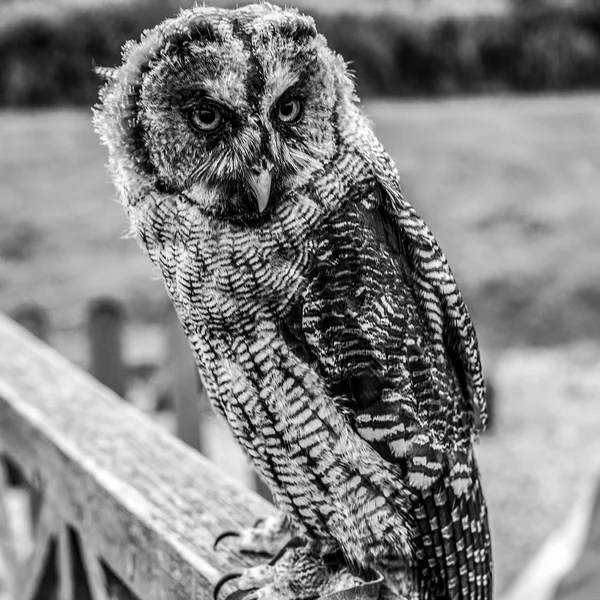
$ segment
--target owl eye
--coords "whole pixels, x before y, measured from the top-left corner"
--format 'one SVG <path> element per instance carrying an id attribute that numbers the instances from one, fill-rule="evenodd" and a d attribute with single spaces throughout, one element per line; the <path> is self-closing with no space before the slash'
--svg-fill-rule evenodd
<path id="1" fill-rule="evenodd" d="M 291 98 L 280 102 L 277 106 L 276 115 L 279 120 L 284 123 L 292 123 L 298 120 L 302 116 L 303 104 L 299 99 Z"/>
<path id="2" fill-rule="evenodd" d="M 212 132 L 218 129 L 223 120 L 223 114 L 220 108 L 215 103 L 208 101 L 203 101 L 188 111 L 187 116 L 191 127 L 200 132 Z"/>

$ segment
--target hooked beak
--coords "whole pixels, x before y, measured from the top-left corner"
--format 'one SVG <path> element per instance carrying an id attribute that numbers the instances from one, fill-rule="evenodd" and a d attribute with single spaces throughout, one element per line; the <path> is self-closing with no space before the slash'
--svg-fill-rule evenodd
<path id="1" fill-rule="evenodd" d="M 254 194 L 257 204 L 259 212 L 262 214 L 266 208 L 269 200 L 271 185 L 271 172 L 274 165 L 268 164 L 259 171 L 252 174 L 249 179 L 248 182 Z"/>

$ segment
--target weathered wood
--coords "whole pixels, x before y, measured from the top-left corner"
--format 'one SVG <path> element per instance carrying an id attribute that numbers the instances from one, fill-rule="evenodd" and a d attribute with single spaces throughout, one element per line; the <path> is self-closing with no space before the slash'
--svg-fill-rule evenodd
<path id="1" fill-rule="evenodd" d="M 123 342 L 124 308 L 119 301 L 108 298 L 100 298 L 93 301 L 90 305 L 88 313 L 88 332 L 90 348 L 90 371 L 96 379 L 122 397 L 124 397 L 127 389 L 127 375 L 123 357 Z"/>
<path id="2" fill-rule="evenodd" d="M 107 592 L 107 585 L 105 576 L 98 558 L 91 549 L 91 545 L 87 544 L 85 539 L 81 546 L 82 557 L 87 574 L 92 596 L 92 600 L 109 600 Z"/>
<path id="3" fill-rule="evenodd" d="M 81 540 L 77 532 L 69 526 L 66 527 L 68 534 L 71 556 L 71 572 L 73 584 L 72 587 L 74 594 L 73 600 L 93 600 L 90 578 L 84 563 Z"/>
<path id="4" fill-rule="evenodd" d="M 73 571 L 73 550 L 69 533 L 66 524 L 62 524 L 59 529 L 59 534 L 58 539 L 59 543 L 58 550 L 59 592 L 59 600 L 75 600 L 79 598 L 75 593 L 75 575 Z"/>
<path id="5" fill-rule="evenodd" d="M 12 313 L 12 318 L 39 339 L 45 342 L 49 341 L 50 321 L 49 313 L 47 309 L 36 303 L 26 303 L 17 307 Z M 21 486 L 27 489 L 29 493 L 30 518 L 34 528 L 37 520 L 41 502 L 40 496 L 33 487 L 25 482 L 19 480 L 18 473 L 13 473 L 13 480 Z"/>
<path id="6" fill-rule="evenodd" d="M 56 515 L 49 503 L 45 503 L 42 507 L 35 534 L 33 553 L 24 567 L 19 570 L 19 583 L 17 593 L 17 600 L 34 600 L 38 598 L 46 599 L 53 596 L 57 585 L 57 574 L 58 568 L 56 550 L 58 530 L 58 524 L 56 520 Z"/>
<path id="7" fill-rule="evenodd" d="M 3 450 L 23 471 L 27 479 L 39 476 L 45 502 L 53 507 L 61 521 L 69 523 L 100 560 L 140 598 L 147 600 L 191 600 L 210 597 L 212 587 L 221 575 L 248 563 L 243 557 L 233 555 L 224 548 L 218 554 L 212 547 L 214 537 L 224 530 L 249 526 L 259 517 L 273 513 L 273 507 L 217 469 L 208 461 L 169 434 L 134 407 L 128 404 L 5 317 L 0 316 L 0 438 Z"/>
<path id="8" fill-rule="evenodd" d="M 0 455 L 0 562 L 3 569 L 2 574 L 3 582 L 9 598 L 15 598 L 17 589 L 16 573 L 18 564 L 17 549 L 7 503 L 9 491 L 7 470 L 4 462 Z"/>
<path id="9" fill-rule="evenodd" d="M 194 449 L 203 451 L 200 430 L 201 415 L 200 406 L 200 387 L 204 388 L 200 381 L 196 364 L 188 341 L 184 333 L 176 313 L 171 306 L 167 308 L 165 319 L 165 326 L 167 330 L 168 347 L 167 358 L 167 367 L 169 387 L 173 400 L 176 413 L 176 433 L 179 438 Z"/>

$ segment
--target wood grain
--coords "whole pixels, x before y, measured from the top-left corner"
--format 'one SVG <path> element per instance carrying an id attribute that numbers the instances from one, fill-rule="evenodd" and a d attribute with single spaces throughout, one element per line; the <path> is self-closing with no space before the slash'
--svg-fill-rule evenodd
<path id="1" fill-rule="evenodd" d="M 0 455 L 0 561 L 3 569 L 2 573 L 3 583 L 9 598 L 15 597 L 17 588 L 16 574 L 17 564 L 17 549 L 14 537 L 14 532 L 11 526 L 10 515 L 10 510 L 7 502 L 9 493 L 8 476 L 6 466 Z"/>
<path id="2" fill-rule="evenodd" d="M 211 549 L 215 536 L 224 530 L 249 526 L 258 518 L 274 513 L 273 507 L 214 467 L 211 463 L 166 432 L 135 408 L 122 400 L 9 319 L 0 315 L 0 437 L 3 450 L 23 471 L 27 479 L 39 480 L 45 501 L 51 504 L 61 520 L 76 529 L 83 541 L 92 546 L 92 556 L 102 560 L 138 597 L 150 600 L 202 599 L 211 597 L 212 587 L 222 575 L 248 563 L 243 557 L 221 550 L 217 553 Z"/>
<path id="3" fill-rule="evenodd" d="M 48 502 L 42 506 L 36 527 L 33 551 L 26 565 L 19 572 L 19 585 L 17 591 L 17 600 L 35 600 L 39 598 L 49 598 L 53 596 L 56 588 L 56 576 L 59 566 L 59 559 L 56 554 L 56 547 L 59 530 L 56 515 Z"/>
<path id="4" fill-rule="evenodd" d="M 75 578 L 73 570 L 73 550 L 68 529 L 66 525 L 62 524 L 59 529 L 58 540 L 59 544 L 58 549 L 58 554 L 59 588 L 59 600 L 76 600 L 75 589 Z"/>
<path id="5" fill-rule="evenodd" d="M 82 558 L 84 563 L 93 600 L 109 600 L 107 589 L 106 579 L 99 560 L 85 540 L 82 540 Z"/>

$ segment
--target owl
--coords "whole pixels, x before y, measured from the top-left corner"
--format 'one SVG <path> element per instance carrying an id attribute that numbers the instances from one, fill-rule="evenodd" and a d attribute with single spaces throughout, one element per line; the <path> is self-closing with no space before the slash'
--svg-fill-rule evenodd
<path id="1" fill-rule="evenodd" d="M 242 533 L 239 542 L 244 551 L 284 549 L 271 564 L 244 572 L 240 585 L 253 598 L 357 598 L 487 600 L 492 598 L 492 558 L 487 513 L 473 447 L 485 417 L 484 387 L 476 333 L 448 263 L 429 229 L 401 193 L 397 171 L 360 108 L 352 78 L 342 58 L 330 49 L 310 17 L 265 3 L 231 10 L 203 7 L 185 10 L 124 46 L 122 66 L 102 72 L 107 79 L 95 111 L 95 126 L 109 152 L 109 169 L 135 235 L 161 274 L 192 348 L 212 405 L 228 424 L 244 452 L 268 484 L 283 515 Z"/>

